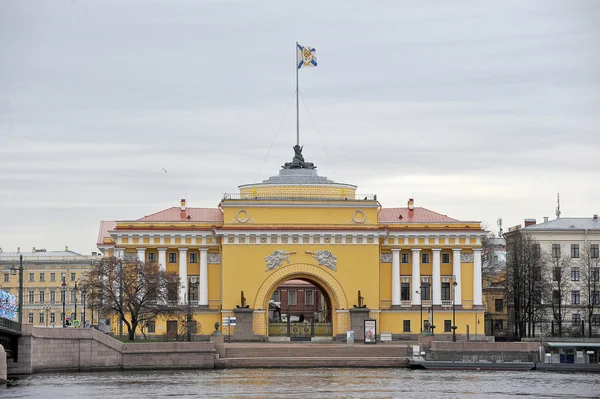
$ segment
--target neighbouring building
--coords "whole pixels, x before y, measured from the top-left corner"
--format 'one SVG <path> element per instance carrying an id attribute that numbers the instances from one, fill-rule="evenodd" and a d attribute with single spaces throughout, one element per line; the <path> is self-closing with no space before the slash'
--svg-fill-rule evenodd
<path id="1" fill-rule="evenodd" d="M 318 287 L 308 281 L 300 280 L 289 280 L 280 285 L 274 292 L 272 298 L 272 303 L 275 311 L 269 321 L 272 322 L 284 320 L 289 316 L 290 320 L 307 321 L 312 321 L 313 317 L 316 321 L 325 321 L 331 316 L 328 315 L 323 294 Z"/>
<path id="2" fill-rule="evenodd" d="M 89 325 L 92 321 L 92 312 L 89 308 L 85 310 L 83 304 L 85 299 L 85 294 L 80 288 L 86 274 L 90 269 L 93 262 L 102 258 L 102 253 L 92 253 L 92 255 L 84 255 L 71 251 L 66 246 L 64 251 L 50 251 L 33 248 L 31 252 L 21 252 L 20 248 L 15 252 L 5 252 L 0 248 L 0 270 L 3 274 L 1 285 L 2 289 L 18 297 L 20 257 L 23 256 L 23 323 L 41 327 L 62 327 L 63 309 L 62 283 L 64 277 L 65 285 L 65 307 L 66 319 L 77 320 L 82 324 L 85 319 Z M 77 312 L 75 312 L 75 303 L 77 303 Z M 78 283 L 78 290 L 74 289 Z M 93 317 L 97 320 L 97 314 Z"/>
<path id="3" fill-rule="evenodd" d="M 259 183 L 241 185 L 238 192 L 225 194 L 216 208 L 190 208 L 184 198 L 179 205 L 133 220 L 104 221 L 99 224 L 98 248 L 108 257 L 126 258 L 133 255 L 144 261 L 157 263 L 160 268 L 178 273 L 181 281 L 178 297 L 181 305 L 188 301 L 193 307 L 193 315 L 202 333 L 210 333 L 215 322 L 236 317 L 237 323 L 232 330 L 232 339 L 268 339 L 278 333 L 270 328 L 269 312 L 273 295 L 289 281 L 301 280 L 319 287 L 325 301 L 321 305 L 328 316 L 320 333 L 333 338 L 345 337 L 347 330 L 354 329 L 357 339 L 361 339 L 364 319 L 375 319 L 379 331 L 392 332 L 394 339 L 414 337 L 429 325 L 435 325 L 434 335 L 451 337 L 454 318 L 458 336 L 474 335 L 483 316 L 481 242 L 486 233 L 478 221 L 462 221 L 416 205 L 411 198 L 405 207 L 384 208 L 375 194 L 358 194 L 356 186 L 337 182 L 318 175 L 313 165 L 304 161 L 298 147 L 294 160 L 283 167 L 278 175 Z M 155 334 L 168 333 L 169 317 L 156 318 Z M 247 308 L 240 307 L 242 291 Z"/>
<path id="4" fill-rule="evenodd" d="M 506 273 L 506 239 L 502 237 L 487 237 L 484 243 L 482 258 L 483 270 L 483 299 L 485 311 L 485 334 L 491 336 L 503 336 L 507 335 L 508 309 L 507 304 L 505 279 Z"/>
<path id="5" fill-rule="evenodd" d="M 536 219 L 526 219 L 523 227 L 517 226 L 511 231 L 525 233 L 535 240 L 535 252 L 544 259 L 546 267 L 553 266 L 559 266 L 563 269 L 564 277 L 558 276 L 558 270 L 551 273 L 552 277 L 547 279 L 546 283 L 552 295 L 552 299 L 547 299 L 545 303 L 549 309 L 549 301 L 560 301 L 564 307 L 564 324 L 566 333 L 581 335 L 582 323 L 587 336 L 589 326 L 587 321 L 591 319 L 591 326 L 595 334 L 600 333 L 600 221 L 597 214 L 590 217 L 559 217 L 553 220 L 545 217 L 543 223 L 537 223 Z M 558 298 L 557 285 L 560 277 L 565 281 L 561 284 L 562 296 Z M 548 309 L 545 315 L 546 325 L 552 320 L 553 316 Z M 590 314 L 588 303 L 593 305 Z M 550 331 L 551 327 L 545 326 L 546 332 Z"/>

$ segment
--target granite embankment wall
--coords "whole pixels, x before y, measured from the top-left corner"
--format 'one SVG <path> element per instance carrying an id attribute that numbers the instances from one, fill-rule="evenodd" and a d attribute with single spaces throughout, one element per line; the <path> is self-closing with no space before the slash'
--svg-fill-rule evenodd
<path id="1" fill-rule="evenodd" d="M 88 371 L 111 370 L 161 369 L 189 369 L 214 368 L 215 348 L 214 343 L 208 342 L 123 343 L 94 329 L 37 328 L 24 324 L 23 334 L 19 341 L 19 362 L 8 361 L 8 375 L 15 375 L 54 371 Z"/>

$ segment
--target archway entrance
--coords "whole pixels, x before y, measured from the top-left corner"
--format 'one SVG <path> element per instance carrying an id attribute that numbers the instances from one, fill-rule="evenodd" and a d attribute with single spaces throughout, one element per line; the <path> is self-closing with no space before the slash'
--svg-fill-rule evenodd
<path id="1" fill-rule="evenodd" d="M 286 340 L 316 340 L 322 337 L 335 337 L 339 323 L 345 324 L 345 320 L 340 318 L 339 309 L 347 309 L 347 300 L 340 284 L 330 272 L 316 265 L 304 264 L 292 264 L 280 268 L 266 279 L 258 291 L 255 303 L 263 305 L 262 309 L 267 309 L 264 321 L 264 334 L 270 338 Z"/>

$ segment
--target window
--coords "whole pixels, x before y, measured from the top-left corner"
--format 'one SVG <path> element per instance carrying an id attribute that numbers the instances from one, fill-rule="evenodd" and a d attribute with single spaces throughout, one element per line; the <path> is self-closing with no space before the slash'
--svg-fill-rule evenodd
<path id="1" fill-rule="evenodd" d="M 556 305 L 560 304 L 561 300 L 560 292 L 557 290 L 553 290 L 552 295 L 552 302 L 555 306 Z"/>
<path id="2" fill-rule="evenodd" d="M 61 302 L 64 302 L 66 299 L 66 292 L 62 292 L 61 290 Z"/>
<path id="3" fill-rule="evenodd" d="M 597 315 L 592 315 L 592 317 L 591 322 L 593 326 L 600 326 L 600 315 L 599 315 L 595 314 Z"/>
<path id="4" fill-rule="evenodd" d="M 410 326 L 410 320 L 404 320 L 403 323 L 403 332 L 409 332 L 411 331 Z"/>
<path id="5" fill-rule="evenodd" d="M 167 297 L 168 301 L 175 302 L 177 301 L 178 297 L 178 284 L 176 283 L 172 283 L 168 285 L 167 290 Z"/>
<path id="6" fill-rule="evenodd" d="M 44 324 L 45 322 L 45 314 L 42 312 L 40 312 L 39 315 L 39 322 L 40 324 Z"/>
<path id="7" fill-rule="evenodd" d="M 189 256 L 189 262 L 192 263 L 198 263 L 198 254 L 196 253 L 190 253 Z"/>
<path id="8" fill-rule="evenodd" d="M 29 273 L 29 282 L 34 282 L 34 273 Z"/>
<path id="9" fill-rule="evenodd" d="M 573 313 L 572 316 L 572 325 L 581 325 L 581 315 L 578 313 Z"/>
<path id="10" fill-rule="evenodd" d="M 446 301 L 451 300 L 450 289 L 450 283 L 448 282 L 443 282 L 441 285 L 441 299 Z"/>
<path id="11" fill-rule="evenodd" d="M 579 258 L 579 244 L 571 244 L 571 258 Z"/>
<path id="12" fill-rule="evenodd" d="M 288 290 L 288 305 L 292 305 L 292 306 L 297 304 L 296 291 L 297 290 Z"/>
<path id="13" fill-rule="evenodd" d="M 306 290 L 305 293 L 305 304 L 308 305 L 314 305 L 314 291 L 312 290 Z"/>
<path id="14" fill-rule="evenodd" d="M 39 277 L 39 281 L 41 282 L 45 282 L 45 273 L 41 272 Z"/>
<path id="15" fill-rule="evenodd" d="M 76 274 L 75 272 L 71 272 L 70 275 L 71 282 L 72 281 L 76 281 Z"/>
<path id="16" fill-rule="evenodd" d="M 571 280 L 574 281 L 580 281 L 580 269 L 577 267 L 572 267 L 571 270 Z"/>
<path id="17" fill-rule="evenodd" d="M 57 313 L 53 312 L 51 313 L 50 314 L 50 323 L 54 324 L 56 321 L 56 314 Z"/>
<path id="18" fill-rule="evenodd" d="M 29 293 L 29 303 L 34 303 L 35 299 L 34 301 L 35 291 L 33 290 L 29 290 L 28 295 Z"/>
<path id="19" fill-rule="evenodd" d="M 402 263 L 407 264 L 410 262 L 410 258 L 409 253 L 401 253 L 402 257 Z"/>
<path id="20" fill-rule="evenodd" d="M 152 252 L 148 253 L 148 263 L 157 263 L 157 254 Z"/>
<path id="21" fill-rule="evenodd" d="M 535 243 L 533 247 L 533 252 L 534 256 L 536 259 L 541 257 L 541 246 L 539 243 Z"/>
<path id="22" fill-rule="evenodd" d="M 401 300 L 406 301 L 410 300 L 410 283 L 403 282 L 402 284 L 401 282 Z"/>
<path id="23" fill-rule="evenodd" d="M 146 324 L 148 334 L 149 333 L 155 333 L 155 328 L 156 326 L 155 321 L 148 321 Z"/>
<path id="24" fill-rule="evenodd" d="M 33 324 L 34 322 L 34 314 L 33 312 L 29 312 L 28 316 L 28 320 L 29 324 Z"/>
<path id="25" fill-rule="evenodd" d="M 561 268 L 559 267 L 554 267 L 553 270 L 553 281 L 561 281 Z"/>
<path id="26" fill-rule="evenodd" d="M 198 292 L 199 284 L 190 282 L 190 284 L 188 284 L 188 300 L 191 301 L 198 301 Z"/>
<path id="27" fill-rule="evenodd" d="M 449 264 L 450 262 L 450 254 L 448 253 L 442 253 L 441 256 L 441 263 L 444 264 Z"/>
<path id="28" fill-rule="evenodd" d="M 428 253 L 422 253 L 421 256 L 421 263 L 430 263 L 430 254 Z"/>
<path id="29" fill-rule="evenodd" d="M 177 261 L 177 254 L 173 252 L 169 252 L 171 253 L 168 253 L 168 262 L 171 263 L 176 263 Z"/>
<path id="30" fill-rule="evenodd" d="M 44 290 L 40 290 L 39 293 L 39 302 L 42 304 L 44 304 L 45 300 L 45 292 Z"/>
<path id="31" fill-rule="evenodd" d="M 600 247 L 599 249 L 600 244 L 591 244 L 590 250 L 591 254 L 591 258 L 599 258 L 600 256 Z"/>
<path id="32" fill-rule="evenodd" d="M 273 293 L 272 297 L 272 301 L 275 302 L 281 302 L 280 292 L 281 291 L 277 290 Z"/>
<path id="33" fill-rule="evenodd" d="M 575 291 L 571 291 L 571 304 L 574 305 L 579 305 L 580 303 L 580 291 L 578 290 L 573 290 Z"/>
<path id="34" fill-rule="evenodd" d="M 599 281 L 600 279 L 600 268 L 593 268 L 592 271 L 592 276 L 591 276 L 593 281 Z"/>
<path id="35" fill-rule="evenodd" d="M 10 274 L 8 273 L 4 273 L 4 282 L 10 282 Z"/>
<path id="36" fill-rule="evenodd" d="M 595 305 L 600 305 L 600 291 L 593 291 L 592 294 L 592 304 Z"/>
<path id="37" fill-rule="evenodd" d="M 503 299 L 499 298 L 501 299 L 495 299 L 495 311 L 498 312 L 503 312 L 504 308 Z"/>
<path id="38" fill-rule="evenodd" d="M 552 257 L 555 258 L 560 258 L 561 256 L 561 251 L 560 244 L 552 244 Z"/>
<path id="39" fill-rule="evenodd" d="M 451 320 L 444 320 L 444 332 L 451 332 L 452 330 L 452 325 Z"/>
<path id="40" fill-rule="evenodd" d="M 55 282 L 56 280 L 56 273 L 50 273 L 50 280 L 51 282 Z"/>
<path id="41" fill-rule="evenodd" d="M 430 283 L 422 283 L 421 290 L 421 300 L 424 301 L 430 301 L 431 299 L 431 287 L 432 286 L 428 285 Z"/>

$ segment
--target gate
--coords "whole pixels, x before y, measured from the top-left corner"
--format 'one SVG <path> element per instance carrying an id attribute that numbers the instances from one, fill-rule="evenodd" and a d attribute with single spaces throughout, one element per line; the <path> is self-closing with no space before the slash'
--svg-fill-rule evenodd
<path id="1" fill-rule="evenodd" d="M 290 337 L 290 340 L 294 341 L 311 340 L 312 337 L 325 336 L 332 336 L 333 329 L 332 328 L 332 323 L 321 323 L 315 322 L 311 323 L 293 322 L 271 322 L 269 325 L 269 337 Z"/>

